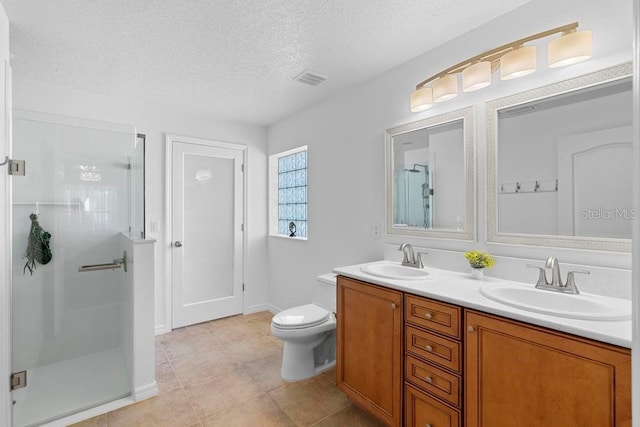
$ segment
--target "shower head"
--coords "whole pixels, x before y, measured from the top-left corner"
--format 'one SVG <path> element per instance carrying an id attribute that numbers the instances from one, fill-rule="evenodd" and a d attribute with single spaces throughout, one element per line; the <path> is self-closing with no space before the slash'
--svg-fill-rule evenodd
<path id="1" fill-rule="evenodd" d="M 427 169 L 428 171 L 427 165 L 418 164 L 414 164 L 413 168 L 412 169 L 408 169 L 408 172 L 415 173 L 421 172 L 416 168 L 419 166 L 424 168 L 426 173 Z"/>

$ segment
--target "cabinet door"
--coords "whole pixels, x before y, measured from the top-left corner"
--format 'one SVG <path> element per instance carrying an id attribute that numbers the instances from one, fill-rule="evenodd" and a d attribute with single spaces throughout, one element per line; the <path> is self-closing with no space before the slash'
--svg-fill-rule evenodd
<path id="1" fill-rule="evenodd" d="M 351 400 L 389 425 L 401 426 L 402 358 L 402 293 L 370 285 L 340 276 L 338 277 L 337 314 L 337 384 Z"/>
<path id="2" fill-rule="evenodd" d="M 630 426 L 630 354 L 627 350 L 520 323 L 474 312 L 467 311 L 465 315 L 466 334 L 465 347 L 466 368 L 465 409 L 466 425 L 470 427 L 479 426 L 491 427 L 510 426 L 599 426 Z"/>

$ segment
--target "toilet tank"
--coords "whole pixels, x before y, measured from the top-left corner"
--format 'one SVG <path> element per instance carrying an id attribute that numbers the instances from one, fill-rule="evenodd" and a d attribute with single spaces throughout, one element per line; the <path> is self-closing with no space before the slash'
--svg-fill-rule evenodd
<path id="1" fill-rule="evenodd" d="M 332 273 L 326 273 L 328 274 L 323 274 L 317 277 L 316 283 L 314 291 L 313 303 L 332 312 L 336 312 L 336 289 L 337 275 Z"/>

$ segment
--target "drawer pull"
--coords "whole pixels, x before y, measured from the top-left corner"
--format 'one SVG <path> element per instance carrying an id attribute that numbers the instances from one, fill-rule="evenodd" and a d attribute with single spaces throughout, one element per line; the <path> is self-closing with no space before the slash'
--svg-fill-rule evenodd
<path id="1" fill-rule="evenodd" d="M 427 346 L 426 344 L 425 349 L 428 352 L 432 352 L 433 350 L 432 346 L 428 345 Z"/>
<path id="2" fill-rule="evenodd" d="M 428 312 L 425 313 L 425 317 L 427 320 L 431 320 L 432 318 L 432 314 Z"/>
<path id="3" fill-rule="evenodd" d="M 431 424 L 426 424 L 425 427 L 432 427 Z"/>
<path id="4" fill-rule="evenodd" d="M 430 384 L 431 384 L 433 380 L 432 379 L 430 376 L 427 376 L 425 379 L 426 382 Z"/>
<path id="5" fill-rule="evenodd" d="M 473 326 L 468 326 L 468 328 L 467 329 L 469 333 L 473 333 L 475 330 Z"/>

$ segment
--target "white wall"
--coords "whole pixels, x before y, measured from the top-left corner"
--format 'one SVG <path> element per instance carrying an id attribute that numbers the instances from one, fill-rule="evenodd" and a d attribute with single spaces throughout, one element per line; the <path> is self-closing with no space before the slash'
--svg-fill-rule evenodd
<path id="1" fill-rule="evenodd" d="M 147 237 L 157 239 L 155 258 L 155 322 L 157 331 L 161 331 L 168 327 L 165 320 L 166 280 L 164 267 L 169 255 L 170 236 L 164 236 L 165 172 L 165 159 L 164 134 L 168 133 L 243 144 L 248 146 L 247 172 L 248 176 L 248 220 L 247 227 L 245 310 L 251 311 L 264 308 L 268 298 L 266 238 L 267 227 L 266 178 L 267 174 L 266 131 L 263 127 L 217 120 L 210 117 L 184 113 L 159 106 L 137 104 L 132 102 L 68 89 L 39 82 L 15 78 L 13 88 L 15 108 L 124 124 L 135 125 L 137 132 L 146 134 L 146 221 Z M 158 232 L 149 232 L 152 220 L 160 225 Z"/>
<path id="2" fill-rule="evenodd" d="M 485 102 L 497 98 L 584 74 L 628 61 L 632 58 L 632 41 L 630 36 L 632 27 L 631 0 L 621 0 L 614 5 L 599 0 L 579 1 L 534 0 L 520 8 L 362 84 L 307 108 L 271 126 L 268 133 L 269 155 L 303 144 L 309 145 L 309 240 L 305 242 L 269 238 L 269 265 L 270 303 L 277 308 L 285 308 L 309 301 L 315 276 L 338 266 L 380 259 L 384 257 L 383 242 L 397 244 L 408 241 L 418 246 L 464 251 L 473 248 L 487 250 L 497 255 L 541 259 L 553 254 L 565 262 L 630 268 L 630 255 L 590 253 L 582 251 L 501 245 L 486 245 L 485 166 Z M 372 228 L 384 225 L 384 130 L 389 128 L 469 106 L 475 105 L 478 184 L 477 214 L 478 224 L 478 243 L 387 236 L 378 240 L 373 237 Z M 539 50 L 539 71 L 525 78 L 501 82 L 494 76 L 493 85 L 483 90 L 462 94 L 425 112 L 413 114 L 409 110 L 409 95 L 418 82 L 454 64 L 482 52 L 525 36 L 579 20 L 581 28 L 593 30 L 594 37 L 594 59 L 566 68 L 545 70 L 544 45 Z"/>

